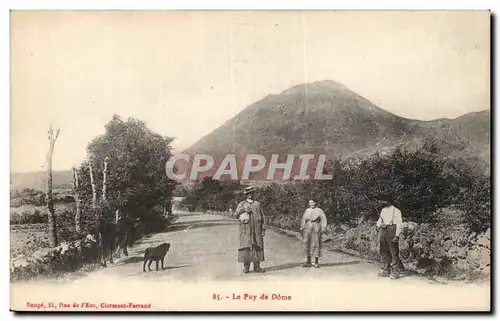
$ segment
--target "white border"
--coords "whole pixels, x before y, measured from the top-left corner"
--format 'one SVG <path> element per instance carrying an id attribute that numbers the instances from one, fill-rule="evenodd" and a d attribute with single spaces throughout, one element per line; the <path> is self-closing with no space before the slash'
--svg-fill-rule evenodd
<path id="1" fill-rule="evenodd" d="M 266 0 L 242 1 L 199 1 L 187 0 L 165 1 L 146 0 L 140 1 L 106 1 L 94 0 L 65 2 L 67 1 L 43 1 L 43 6 L 37 1 L 18 0 L 20 1 L 5 1 L 12 2 L 10 9 L 77 9 L 102 10 L 106 9 L 125 10 L 137 9 L 144 10 L 150 10 L 173 9 L 181 10 L 188 9 L 194 10 L 207 9 L 222 10 L 231 9 L 235 10 L 254 9 L 260 9 L 303 10 L 305 9 L 366 10 L 470 10 L 489 9 L 494 7 L 495 1 L 487 0 L 465 1 L 441 1 L 431 0 L 409 1 L 368 1 L 352 0 L 348 1 L 344 0 L 323 1 L 313 0 L 305 1 L 289 0 L 285 2 Z"/>
<path id="2" fill-rule="evenodd" d="M 218 0 L 206 1 L 189 1 L 185 0 L 169 1 L 155 1 L 151 0 L 133 1 L 122 0 L 118 1 L 93 0 L 68 2 L 63 0 L 57 1 L 17 1 L 5 0 L 1 2 L 0 21 L 0 34 L 2 38 L 1 62 L 1 99 L 2 103 L 1 114 L 1 150 L 10 150 L 10 144 L 9 135 L 10 131 L 9 74 L 10 61 L 9 40 L 9 10 L 38 10 L 42 9 L 49 10 L 108 10 L 193 10 L 197 9 L 214 10 L 232 9 L 237 10 L 269 10 L 273 9 L 282 10 L 398 10 L 480 10 L 491 9 L 493 13 L 497 13 L 500 1 L 496 0 L 443 1 L 433 0 L 407 1 L 373 1 L 368 0 L 322 1 L 313 0 L 303 1 L 290 0 L 280 1 L 273 0 L 222 1 Z M 13 313 L 9 312 L 9 281 L 7 277 L 9 262 L 9 231 L 8 214 L 9 200 L 8 196 L 10 170 L 9 165 L 10 158 L 4 157 L 2 161 L 0 199 L 5 210 L 4 215 L 3 234 L 5 238 L 1 248 L 1 257 L 5 263 L 0 264 L 2 271 L 2 301 L 1 312 L 9 319 L 14 318 Z M 444 317 L 442 316 L 432 316 L 425 315 L 426 320 Z M 272 318 L 269 316 L 254 316 L 260 320 Z M 138 315 L 127 316 L 122 314 L 118 317 L 127 319 Z M 41 315 L 25 317 L 25 319 L 33 319 Z M 92 318 L 100 319 L 106 317 L 93 315 Z M 496 232 L 499 218 L 497 217 L 494 231 Z M 497 191 L 492 199 L 499 199 Z M 69 315 L 59 316 L 66 319 L 72 317 Z M 496 167 L 498 161 L 496 158 L 493 166 Z M 495 31 L 495 42 L 499 39 Z M 498 84 L 492 90 L 497 92 Z M 342 316 L 332 316 L 337 319 Z M 177 317 L 170 315 L 166 318 Z M 493 121 L 497 123 L 497 116 Z M 498 148 L 498 141 L 494 146 Z M 496 216 L 496 212 L 491 214 Z M 217 318 L 221 316 L 211 316 Z"/>

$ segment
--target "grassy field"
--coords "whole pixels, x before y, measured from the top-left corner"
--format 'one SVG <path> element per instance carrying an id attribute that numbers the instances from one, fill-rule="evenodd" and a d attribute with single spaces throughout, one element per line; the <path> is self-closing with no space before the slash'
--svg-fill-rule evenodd
<path id="1" fill-rule="evenodd" d="M 48 225 L 46 219 L 47 208 L 44 206 L 22 205 L 22 206 L 10 208 L 10 256 L 12 263 L 19 262 L 32 255 L 37 250 L 50 247 L 48 233 Z M 56 216 L 60 216 L 64 212 L 73 210 L 74 204 L 63 203 L 61 204 L 55 204 L 55 208 Z M 58 221 L 58 226 L 72 224 L 72 222 L 62 222 Z M 32 219 L 36 215 L 40 220 Z"/>
<path id="2" fill-rule="evenodd" d="M 45 206 L 23 205 L 22 206 L 16 207 L 11 207 L 10 210 L 10 216 L 11 218 L 16 216 L 21 215 L 24 213 L 35 213 L 35 211 L 39 211 L 40 213 L 45 214 L 47 211 L 47 207 Z M 70 209 L 74 206 L 74 204 L 62 203 L 60 204 L 54 204 L 54 206 L 56 213 L 57 214 L 65 210 Z"/>
<path id="3" fill-rule="evenodd" d="M 11 260 L 21 259 L 31 256 L 36 251 L 40 249 L 49 247 L 48 228 L 48 224 L 40 224 L 34 224 L 10 225 L 10 254 Z"/>

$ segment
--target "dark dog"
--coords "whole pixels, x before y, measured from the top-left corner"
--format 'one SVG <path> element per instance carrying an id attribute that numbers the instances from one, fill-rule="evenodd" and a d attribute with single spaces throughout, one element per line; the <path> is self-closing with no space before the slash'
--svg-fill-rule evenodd
<path id="1" fill-rule="evenodd" d="M 147 262 L 149 262 L 148 266 L 148 270 L 151 271 L 150 267 L 153 261 L 157 262 L 156 263 L 156 271 L 160 270 L 159 269 L 159 261 L 161 261 L 161 266 L 163 271 L 164 267 L 164 259 L 166 255 L 170 248 L 170 243 L 162 243 L 162 244 L 156 247 L 152 248 L 148 248 L 145 250 L 144 257 L 144 261 L 143 270 L 145 273 L 145 267 Z"/>

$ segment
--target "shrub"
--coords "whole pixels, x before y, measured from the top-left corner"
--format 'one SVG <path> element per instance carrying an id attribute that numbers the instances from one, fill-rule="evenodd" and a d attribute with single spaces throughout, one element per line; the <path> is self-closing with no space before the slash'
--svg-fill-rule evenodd
<path id="1" fill-rule="evenodd" d="M 222 181 L 214 180 L 210 177 L 205 177 L 194 185 L 187 193 L 188 193 L 185 199 L 180 204 L 181 208 L 191 211 L 226 211 L 235 206 L 236 199 L 238 198 L 237 192 L 242 188 L 238 181 Z"/>
<path id="2" fill-rule="evenodd" d="M 362 160 L 332 161 L 327 165 L 327 171 L 334 176 L 331 181 L 311 181 L 280 184 L 271 184 L 259 189 L 256 196 L 272 223 L 278 227 L 297 229 L 302 215 L 309 199 L 314 199 L 325 212 L 330 223 L 354 226 L 365 220 L 376 220 L 381 209 L 380 200 L 389 194 L 394 195 L 396 204 L 402 211 L 404 220 L 420 223 L 436 223 L 440 218 L 441 209 L 455 205 L 466 214 L 464 219 L 471 230 L 483 231 L 490 225 L 490 178 L 473 169 L 460 158 L 446 158 L 435 141 L 427 139 L 413 151 L 399 146 L 390 153 L 384 155 L 377 153 Z M 237 203 L 243 199 L 241 192 L 243 186 L 234 182 L 230 184 L 205 178 L 187 192 L 187 196 L 182 205 L 196 211 L 226 211 L 230 208 L 235 209 Z"/>
<path id="3" fill-rule="evenodd" d="M 11 216 L 10 220 L 10 224 L 12 225 L 17 224 L 30 224 L 47 223 L 48 221 L 48 217 L 46 213 L 43 213 L 39 210 L 37 209 L 33 211 L 25 211 L 19 214 L 18 214 Z"/>
<path id="4" fill-rule="evenodd" d="M 470 185 L 463 189 L 459 197 L 458 208 L 465 212 L 465 222 L 470 229 L 475 232 L 485 232 L 491 225 L 491 185 L 490 178 L 485 175 L 473 177 Z"/>
<path id="5" fill-rule="evenodd" d="M 13 191 L 10 197 L 11 203 L 11 207 L 19 207 L 23 205 L 41 206 L 45 206 L 45 192 L 29 188 L 27 188 L 20 191 Z"/>

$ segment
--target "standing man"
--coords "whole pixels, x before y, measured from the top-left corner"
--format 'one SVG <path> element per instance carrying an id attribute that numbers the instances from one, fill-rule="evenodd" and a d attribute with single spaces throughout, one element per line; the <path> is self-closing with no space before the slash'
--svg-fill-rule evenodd
<path id="1" fill-rule="evenodd" d="M 304 211 L 300 229 L 302 233 L 302 235 L 305 253 L 307 260 L 303 265 L 303 267 L 311 267 L 311 256 L 315 256 L 315 262 L 312 266 L 319 269 L 319 257 L 321 256 L 322 238 L 322 234 L 326 234 L 327 220 L 326 216 L 322 209 L 317 207 L 315 201 L 311 200 L 309 202 L 309 208 Z"/>
<path id="2" fill-rule="evenodd" d="M 380 228 L 380 253 L 383 266 L 381 271 L 379 272 L 379 276 L 384 277 L 390 276 L 391 279 L 395 279 L 399 278 L 402 271 L 400 271 L 401 263 L 399 257 L 399 238 L 402 228 L 402 215 L 400 210 L 394 206 L 394 201 L 392 196 L 388 196 L 383 203 L 383 208 L 381 211 L 380 216 L 377 222 L 377 227 Z"/>
<path id="3" fill-rule="evenodd" d="M 235 212 L 235 216 L 239 219 L 240 223 L 239 228 L 239 236 L 238 262 L 243 263 L 243 272 L 247 274 L 250 270 L 250 265 L 253 261 L 253 271 L 255 272 L 262 273 L 266 271 L 260 267 L 260 262 L 265 261 L 264 252 L 264 243 L 263 238 L 268 224 L 267 219 L 262 210 L 259 202 L 254 199 L 255 187 L 252 186 L 245 189 L 244 193 L 247 199 L 239 203 Z"/>

